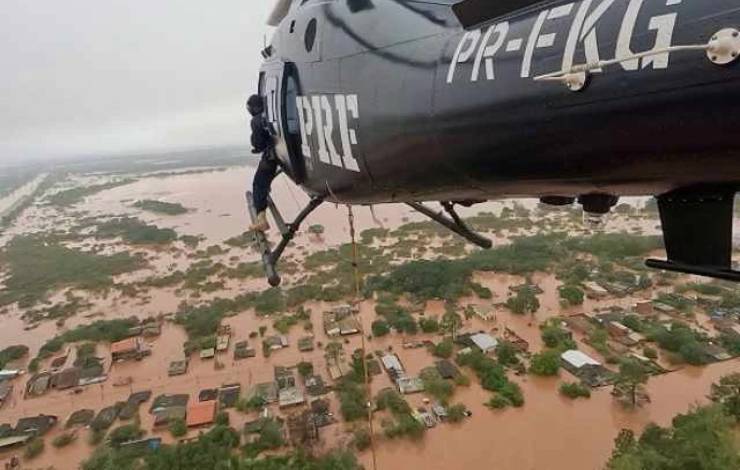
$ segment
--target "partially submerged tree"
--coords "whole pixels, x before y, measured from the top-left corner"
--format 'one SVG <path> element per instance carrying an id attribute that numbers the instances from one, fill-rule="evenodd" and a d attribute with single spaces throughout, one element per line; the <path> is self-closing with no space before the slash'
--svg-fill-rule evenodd
<path id="1" fill-rule="evenodd" d="M 620 364 L 619 372 L 616 379 L 616 386 L 627 393 L 630 399 L 630 402 L 633 407 L 637 405 L 638 392 L 643 385 L 646 384 L 649 378 L 649 372 L 641 361 L 635 358 L 628 358 L 623 360 Z"/>

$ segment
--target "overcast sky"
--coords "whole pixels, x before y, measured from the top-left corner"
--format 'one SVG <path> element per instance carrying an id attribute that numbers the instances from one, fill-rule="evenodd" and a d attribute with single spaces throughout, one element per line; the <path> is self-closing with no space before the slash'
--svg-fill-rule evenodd
<path id="1" fill-rule="evenodd" d="M 243 102 L 255 88 L 264 34 L 270 34 L 266 21 L 274 0 L 97 0 L 0 0 L 0 162 L 31 158 L 146 151 L 174 148 L 247 143 L 248 133 Z"/>

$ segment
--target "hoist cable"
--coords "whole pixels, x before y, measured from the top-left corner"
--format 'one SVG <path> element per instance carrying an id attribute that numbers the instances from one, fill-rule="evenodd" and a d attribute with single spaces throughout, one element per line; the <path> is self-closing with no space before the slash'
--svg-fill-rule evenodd
<path id="1" fill-rule="evenodd" d="M 373 421 L 373 412 L 369 370 L 367 362 L 367 353 L 365 341 L 365 329 L 361 318 L 358 318 L 359 308 L 361 301 L 361 284 L 358 260 L 358 249 L 356 239 L 355 222 L 353 210 L 351 205 L 347 205 L 349 225 L 352 249 L 352 264 L 353 268 L 355 289 L 354 308 L 352 309 L 355 320 L 360 329 L 361 337 L 362 360 L 364 375 L 364 383 L 367 395 L 367 415 L 370 439 L 370 445 L 372 457 L 373 470 L 377 470 L 377 465 Z"/>

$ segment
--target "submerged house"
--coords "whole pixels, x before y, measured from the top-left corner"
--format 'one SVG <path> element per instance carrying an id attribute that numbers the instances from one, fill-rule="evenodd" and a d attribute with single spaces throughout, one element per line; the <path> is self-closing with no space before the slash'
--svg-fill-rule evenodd
<path id="1" fill-rule="evenodd" d="M 188 427 L 197 427 L 206 426 L 212 424 L 215 420 L 217 408 L 217 402 L 214 400 L 210 401 L 204 401 L 190 404 L 187 411 L 186 423 Z"/>
<path id="2" fill-rule="evenodd" d="M 323 324 L 325 332 L 329 336 L 346 336 L 360 333 L 360 324 L 353 315 L 356 310 L 346 305 L 337 307 L 323 314 Z"/>
<path id="3" fill-rule="evenodd" d="M 22 418 L 17 422 L 14 432 L 15 434 L 22 435 L 43 436 L 52 428 L 57 424 L 58 420 L 57 416 L 40 414 L 39 416 Z"/>
<path id="4" fill-rule="evenodd" d="M 498 344 L 498 341 L 490 335 L 483 333 L 478 333 L 470 336 L 470 340 L 477 349 L 486 354 L 495 350 Z"/>
<path id="5" fill-rule="evenodd" d="M 601 363 L 582 352 L 577 350 L 569 350 L 561 354 L 561 364 L 563 368 L 587 384 L 592 387 L 599 387 L 612 383 L 615 375 L 610 371 L 601 365 Z"/>
<path id="6" fill-rule="evenodd" d="M 394 354 L 388 354 L 384 355 L 380 358 L 384 368 L 388 374 L 392 381 L 396 381 L 400 377 L 405 376 L 405 370 L 402 365 L 399 358 Z"/>
<path id="7" fill-rule="evenodd" d="M 111 356 L 113 362 L 135 359 L 135 360 L 139 360 L 151 353 L 141 337 L 132 337 L 111 344 Z"/>
<path id="8" fill-rule="evenodd" d="M 424 391 L 424 385 L 422 379 L 418 377 L 407 377 L 399 377 L 396 382 L 398 389 L 401 394 L 409 394 L 418 393 Z"/>
<path id="9" fill-rule="evenodd" d="M 51 387 L 61 390 L 72 388 L 79 384 L 81 373 L 81 369 L 78 367 L 71 367 L 51 376 Z"/>

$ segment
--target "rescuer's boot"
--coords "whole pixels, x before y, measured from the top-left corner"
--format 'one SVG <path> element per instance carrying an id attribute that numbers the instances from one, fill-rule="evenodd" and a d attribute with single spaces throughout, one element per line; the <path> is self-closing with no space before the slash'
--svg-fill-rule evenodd
<path id="1" fill-rule="evenodd" d="M 250 227 L 250 231 L 255 231 L 264 232 L 268 231 L 270 227 L 268 222 L 267 217 L 266 211 L 261 211 L 263 212 L 258 213 L 254 224 Z"/>

